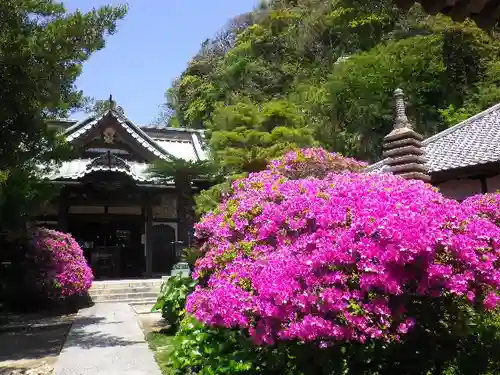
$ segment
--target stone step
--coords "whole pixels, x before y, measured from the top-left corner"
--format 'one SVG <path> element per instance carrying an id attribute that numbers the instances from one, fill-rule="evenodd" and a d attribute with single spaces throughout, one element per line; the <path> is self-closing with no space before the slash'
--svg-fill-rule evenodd
<path id="1" fill-rule="evenodd" d="M 91 297 L 103 295 L 117 294 L 130 293 L 160 293 L 160 287 L 153 287 L 121 287 L 93 289 L 88 290 Z"/>
<path id="2" fill-rule="evenodd" d="M 120 301 L 126 299 L 145 299 L 147 298 L 152 299 L 156 299 L 159 293 L 151 292 L 140 292 L 138 293 L 118 293 L 106 295 L 101 295 L 92 297 L 93 302 L 108 301 Z"/>
<path id="3" fill-rule="evenodd" d="M 147 280 L 143 279 L 135 280 L 121 280 L 95 281 L 89 291 L 89 295 L 94 303 L 108 303 L 125 302 L 130 304 L 134 303 L 145 304 L 154 304 L 158 296 L 163 280 L 159 278 L 160 279 L 151 279 Z"/>
<path id="4" fill-rule="evenodd" d="M 99 304 L 104 303 L 113 303 L 120 302 L 127 303 L 132 306 L 141 305 L 139 306 L 146 305 L 150 305 L 151 307 L 152 308 L 156 302 L 156 298 L 144 298 L 142 299 L 132 298 L 130 299 L 126 299 L 118 301 L 108 301 L 94 302 Z"/>
<path id="5" fill-rule="evenodd" d="M 94 281 L 90 290 L 107 289 L 125 288 L 142 287 L 160 287 L 162 283 L 162 279 L 154 279 L 150 280 L 122 280 L 100 281 Z"/>

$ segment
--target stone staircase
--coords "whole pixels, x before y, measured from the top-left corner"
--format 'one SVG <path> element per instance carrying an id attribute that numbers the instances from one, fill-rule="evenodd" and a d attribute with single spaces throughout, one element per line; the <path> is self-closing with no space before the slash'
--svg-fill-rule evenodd
<path id="1" fill-rule="evenodd" d="M 103 303 L 124 302 L 133 305 L 153 305 L 156 301 L 162 282 L 162 278 L 158 279 L 121 280 L 101 281 L 95 281 L 89 291 L 89 295 L 94 303 Z"/>

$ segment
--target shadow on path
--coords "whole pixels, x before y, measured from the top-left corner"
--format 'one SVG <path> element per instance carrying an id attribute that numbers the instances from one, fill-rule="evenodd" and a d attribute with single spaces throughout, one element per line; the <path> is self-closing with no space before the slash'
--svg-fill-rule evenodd
<path id="1" fill-rule="evenodd" d="M 98 325 L 101 328 L 108 325 L 107 330 L 112 329 L 109 325 L 116 325 L 118 330 L 123 321 L 115 321 L 111 322 L 101 317 L 81 317 L 76 320 L 73 325 L 71 331 L 71 335 L 66 343 L 66 347 L 78 347 L 82 349 L 88 349 L 98 347 L 118 347 L 136 344 L 142 342 L 137 340 L 132 340 L 117 336 L 97 330 L 88 329 Z"/>
<path id="2" fill-rule="evenodd" d="M 31 329 L 19 330 L 0 334 L 0 362 L 4 361 L 27 360 L 38 359 L 51 356 L 57 356 L 61 349 L 65 341 L 66 336 L 72 324 L 68 323 L 64 325 L 49 326 Z"/>
<path id="3" fill-rule="evenodd" d="M 66 340 L 70 328 L 72 328 L 71 336 L 71 340 L 66 343 L 67 347 L 76 346 L 83 349 L 89 349 L 93 347 L 116 347 L 136 344 L 141 341 L 127 339 L 98 331 L 88 330 L 88 326 L 119 325 L 122 321 L 108 322 L 102 317 L 83 317 L 77 319 L 73 324 L 69 321 L 50 324 L 40 327 L 26 327 L 22 329 L 17 329 L 0 333 L 0 362 L 7 361 L 30 360 L 54 356 L 59 354 Z M 0 375 L 9 374 L 4 368 L 0 368 Z"/>

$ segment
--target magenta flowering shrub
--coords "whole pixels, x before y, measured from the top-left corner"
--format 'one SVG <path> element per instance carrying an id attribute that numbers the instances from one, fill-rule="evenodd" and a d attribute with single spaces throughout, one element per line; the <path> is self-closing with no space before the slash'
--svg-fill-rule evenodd
<path id="1" fill-rule="evenodd" d="M 271 344 L 279 340 L 296 340 L 326 344 L 341 341 L 364 342 L 368 339 L 397 340 L 418 323 L 409 308 L 412 303 L 423 298 L 437 299 L 454 297 L 459 302 L 492 309 L 498 306 L 500 229 L 489 220 L 464 209 L 460 203 L 445 198 L 431 186 L 418 181 L 410 181 L 388 174 L 364 174 L 356 173 L 330 174 L 324 179 L 313 178 L 292 180 L 272 171 L 264 171 L 234 183 L 234 194 L 197 225 L 196 233 L 205 257 L 198 259 L 194 275 L 201 283 L 188 298 L 186 309 L 208 325 L 246 329 L 257 344 Z"/>
<path id="2" fill-rule="evenodd" d="M 500 193 L 489 193 L 487 194 L 475 195 L 464 200 L 462 203 L 463 208 L 471 214 L 477 214 L 491 221 L 500 227 Z"/>
<path id="3" fill-rule="evenodd" d="M 267 167 L 268 170 L 278 173 L 290 179 L 299 179 L 309 177 L 323 178 L 329 173 L 337 173 L 345 171 L 359 172 L 368 165 L 353 158 L 348 158 L 336 153 L 329 152 L 322 148 L 306 148 L 286 153 L 283 157 L 271 161 Z"/>
<path id="4" fill-rule="evenodd" d="M 93 274 L 87 263 L 82 250 L 80 246 L 70 234 L 60 232 L 44 228 L 37 228 L 32 231 L 31 236 L 32 242 L 27 257 L 32 278 L 36 279 L 36 283 L 38 291 L 51 299 L 55 299 L 66 298 L 75 295 L 83 295 L 91 286 L 93 278 Z"/>

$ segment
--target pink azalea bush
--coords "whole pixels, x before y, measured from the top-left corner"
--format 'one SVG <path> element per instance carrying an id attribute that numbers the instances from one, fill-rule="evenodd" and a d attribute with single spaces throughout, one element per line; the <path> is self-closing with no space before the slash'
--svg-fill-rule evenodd
<path id="1" fill-rule="evenodd" d="M 347 158 L 337 153 L 329 152 L 322 148 L 307 148 L 288 152 L 282 157 L 271 161 L 267 167 L 268 170 L 278 173 L 290 179 L 297 179 L 311 177 L 323 178 L 330 173 L 337 173 L 346 171 L 359 172 L 368 165 L 367 164 L 352 158 Z"/>
<path id="2" fill-rule="evenodd" d="M 93 274 L 87 263 L 82 250 L 80 246 L 70 234 L 60 232 L 44 228 L 35 228 L 31 234 L 31 245 L 27 257 L 31 266 L 29 267 L 35 274 L 34 276 L 37 280 L 37 285 L 40 292 L 52 299 L 66 298 L 75 295 L 83 295 L 91 286 L 93 278 Z"/>
<path id="3" fill-rule="evenodd" d="M 341 341 L 365 342 L 368 338 L 389 341 L 397 340 L 419 322 L 407 311 L 411 303 L 420 298 L 438 299 L 451 297 L 474 306 L 492 309 L 498 307 L 500 230 L 491 220 L 475 213 L 474 208 L 464 209 L 471 202 L 462 204 L 445 198 L 435 189 L 419 181 L 410 181 L 388 174 L 371 174 L 353 173 L 329 174 L 324 178 L 288 179 L 277 161 L 267 170 L 235 182 L 233 194 L 213 212 L 205 216 L 195 228 L 204 256 L 197 261 L 195 276 L 201 283 L 189 297 L 185 308 L 199 320 L 212 326 L 246 329 L 257 344 L 271 344 L 279 340 L 295 340 L 325 344 Z"/>
<path id="4" fill-rule="evenodd" d="M 500 193 L 490 193 L 482 195 L 476 195 L 465 199 L 462 203 L 463 208 L 471 214 L 477 214 L 484 218 L 489 220 L 499 226 L 500 226 Z"/>

